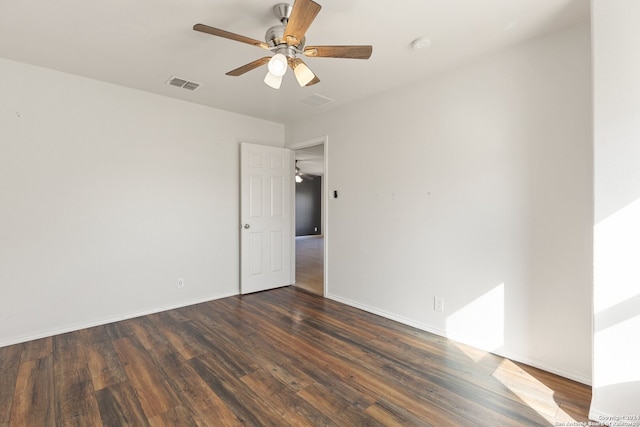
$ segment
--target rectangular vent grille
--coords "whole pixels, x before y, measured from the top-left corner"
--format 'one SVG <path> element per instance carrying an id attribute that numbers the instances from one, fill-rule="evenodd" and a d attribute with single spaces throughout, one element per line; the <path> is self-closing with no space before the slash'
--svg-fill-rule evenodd
<path id="1" fill-rule="evenodd" d="M 186 82 L 182 87 L 185 89 L 189 90 L 193 90 L 197 89 L 200 85 L 200 84 L 192 82 Z"/>
<path id="2" fill-rule="evenodd" d="M 167 84 L 171 85 L 192 91 L 197 89 L 200 85 L 199 83 L 192 82 L 185 79 L 179 77 L 173 76 L 167 82 Z"/>
<path id="3" fill-rule="evenodd" d="M 314 94 L 300 101 L 303 103 L 314 107 L 319 107 L 333 102 L 336 100 L 315 93 Z"/>

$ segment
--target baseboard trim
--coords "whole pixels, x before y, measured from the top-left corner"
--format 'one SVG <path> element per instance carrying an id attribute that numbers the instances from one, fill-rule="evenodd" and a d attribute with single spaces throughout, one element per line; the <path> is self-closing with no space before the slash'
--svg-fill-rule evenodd
<path id="1" fill-rule="evenodd" d="M 236 291 L 234 292 L 223 293 L 204 298 L 167 306 L 136 312 L 94 320 L 87 322 L 71 325 L 60 328 L 44 331 L 29 335 L 14 338 L 4 341 L 0 341 L 0 347 L 12 345 L 71 332 L 83 329 L 107 324 L 130 319 L 165 311 L 184 307 L 198 304 L 237 295 L 240 294 Z"/>
<path id="2" fill-rule="evenodd" d="M 445 330 L 423 323 L 412 320 L 381 309 L 370 306 L 330 293 L 324 296 L 332 300 L 357 308 L 370 313 L 375 314 L 388 319 L 393 320 L 406 325 L 447 338 Z"/>
<path id="3" fill-rule="evenodd" d="M 324 297 L 336 301 L 391 320 L 449 339 L 463 343 L 463 341 L 457 340 L 449 335 L 446 330 L 427 324 L 420 322 L 374 307 L 364 304 L 330 293 Z M 490 351 L 492 353 L 510 360 L 528 365 L 560 376 L 589 386 L 593 385 L 590 378 L 578 373 L 556 368 L 536 359 L 527 356 L 506 351 Z M 487 351 L 485 348 L 481 350 Z"/>

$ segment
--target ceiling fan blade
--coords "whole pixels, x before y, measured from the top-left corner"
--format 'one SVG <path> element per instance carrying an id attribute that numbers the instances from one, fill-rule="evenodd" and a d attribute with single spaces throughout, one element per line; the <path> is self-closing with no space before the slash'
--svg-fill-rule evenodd
<path id="1" fill-rule="evenodd" d="M 312 0 L 295 0 L 284 34 L 284 39 L 288 45 L 295 46 L 299 45 L 303 39 L 306 32 L 321 9 L 321 6 Z"/>
<path id="2" fill-rule="evenodd" d="M 267 43 L 254 39 L 219 29 L 203 24 L 197 24 L 192 28 L 197 31 L 213 35 L 248 44 L 263 48 L 269 50 L 269 47 Z"/>
<path id="3" fill-rule="evenodd" d="M 339 58 L 362 59 L 369 59 L 372 53 L 372 46 L 368 45 L 362 45 L 358 46 L 309 46 L 304 48 L 304 55 L 310 57 L 328 57 Z"/>
<path id="4" fill-rule="evenodd" d="M 226 75 L 231 76 L 238 76 L 242 75 L 247 72 L 259 67 L 268 63 L 271 57 L 264 57 L 259 59 L 233 70 L 226 73 Z"/>

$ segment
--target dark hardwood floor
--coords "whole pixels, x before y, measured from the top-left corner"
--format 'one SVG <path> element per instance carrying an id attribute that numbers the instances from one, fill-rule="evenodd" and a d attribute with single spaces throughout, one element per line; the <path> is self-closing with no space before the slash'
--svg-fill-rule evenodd
<path id="1" fill-rule="evenodd" d="M 323 259 L 324 239 L 320 234 L 313 236 L 300 236 L 296 237 L 296 286 L 318 295 L 323 295 L 324 291 L 323 271 L 324 265 Z"/>
<path id="2" fill-rule="evenodd" d="M 0 426 L 326 426 L 411 426 L 552 426 L 556 422 L 587 421 L 590 387 L 390 321 L 291 287 L 239 297 L 233 297 L 16 345 L 0 348 Z"/>

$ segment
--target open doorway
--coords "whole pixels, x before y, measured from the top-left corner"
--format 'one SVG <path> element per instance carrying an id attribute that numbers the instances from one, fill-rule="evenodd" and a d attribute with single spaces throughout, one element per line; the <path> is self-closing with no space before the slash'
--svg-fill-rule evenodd
<path id="1" fill-rule="evenodd" d="M 294 148 L 295 165 L 296 169 L 295 202 L 295 285 L 310 292 L 320 295 L 325 295 L 325 257 L 326 235 L 325 210 L 325 184 L 326 178 L 325 163 L 325 140 L 308 145 L 304 144 L 299 148 Z"/>

